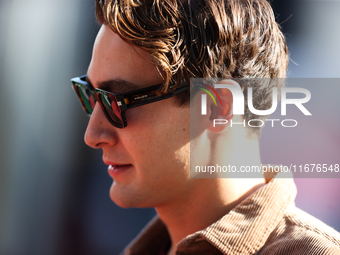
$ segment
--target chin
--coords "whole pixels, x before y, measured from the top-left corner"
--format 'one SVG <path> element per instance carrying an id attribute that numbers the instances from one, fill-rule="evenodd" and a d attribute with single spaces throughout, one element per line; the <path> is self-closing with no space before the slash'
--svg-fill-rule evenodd
<path id="1" fill-rule="evenodd" d="M 145 200 L 146 199 L 142 199 L 141 194 L 141 192 L 136 192 L 136 190 L 132 190 L 127 187 L 119 187 L 122 186 L 116 183 L 113 183 L 110 189 L 110 197 L 113 202 L 118 206 L 125 209 L 134 207 L 137 208 L 143 208 L 152 207 L 152 205 L 148 205 Z"/>
<path id="2" fill-rule="evenodd" d="M 113 183 L 110 189 L 110 190 L 109 194 L 112 201 L 117 205 L 122 208 L 129 208 L 133 207 L 133 203 L 130 198 L 129 200 L 127 197 L 130 197 L 125 194 L 130 192 L 124 192 L 124 190 L 117 187 L 117 183 Z"/>
<path id="3" fill-rule="evenodd" d="M 118 206 L 122 208 L 126 209 L 134 207 L 135 206 L 131 206 L 128 202 L 127 204 L 125 201 L 120 200 L 116 200 L 111 197 L 113 196 L 110 196 L 112 201 Z"/>

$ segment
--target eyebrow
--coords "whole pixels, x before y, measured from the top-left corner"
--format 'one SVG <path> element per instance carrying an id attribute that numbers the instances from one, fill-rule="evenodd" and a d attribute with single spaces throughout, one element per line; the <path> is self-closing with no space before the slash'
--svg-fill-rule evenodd
<path id="1" fill-rule="evenodd" d="M 125 80 L 119 79 L 113 79 L 111 80 L 97 82 L 98 86 L 98 88 L 109 92 L 119 94 L 128 92 L 142 88 L 136 84 L 129 82 Z M 93 84 L 88 76 L 86 76 L 86 81 L 93 86 Z"/>

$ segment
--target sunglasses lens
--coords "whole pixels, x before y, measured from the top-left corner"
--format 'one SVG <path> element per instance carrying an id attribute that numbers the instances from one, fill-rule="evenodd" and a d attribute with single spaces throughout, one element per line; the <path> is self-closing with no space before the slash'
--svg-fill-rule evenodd
<path id="1" fill-rule="evenodd" d="M 121 110 L 117 103 L 117 101 L 116 97 L 101 93 L 100 92 L 99 97 L 103 107 L 111 122 L 117 127 L 122 128 L 123 126 L 123 122 L 121 116 Z"/>
<path id="2" fill-rule="evenodd" d="M 94 94 L 92 93 L 90 89 L 85 86 L 80 85 L 76 84 L 78 85 L 75 85 L 75 89 L 78 96 L 84 109 L 87 114 L 92 114 L 95 103 L 96 102 Z"/>

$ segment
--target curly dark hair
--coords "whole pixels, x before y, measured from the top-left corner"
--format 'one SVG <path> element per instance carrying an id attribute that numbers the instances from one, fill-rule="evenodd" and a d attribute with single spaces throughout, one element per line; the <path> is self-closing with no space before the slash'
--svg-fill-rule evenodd
<path id="1" fill-rule="evenodd" d="M 151 54 L 158 69 L 164 80 L 163 92 L 167 92 L 170 82 L 178 85 L 185 79 L 189 84 L 190 78 L 285 78 L 289 60 L 285 39 L 276 21 L 271 7 L 267 0 L 100 0 L 96 0 L 96 15 L 99 22 L 108 26 L 125 41 L 143 49 Z M 279 87 L 283 84 L 270 82 L 265 86 L 259 85 L 253 100 L 255 109 L 268 109 L 271 105 L 271 90 L 273 86 Z M 179 105 L 186 105 L 190 97 L 189 92 L 177 96 Z M 253 115 L 246 106 L 244 117 L 246 121 L 253 118 L 264 119 L 264 117 Z"/>

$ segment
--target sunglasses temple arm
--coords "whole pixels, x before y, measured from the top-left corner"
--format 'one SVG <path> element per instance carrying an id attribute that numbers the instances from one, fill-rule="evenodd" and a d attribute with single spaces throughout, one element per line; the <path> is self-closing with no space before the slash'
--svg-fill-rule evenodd
<path id="1" fill-rule="evenodd" d="M 143 97 L 139 99 L 136 100 L 135 98 L 131 100 L 131 98 L 129 97 L 124 98 L 128 100 L 125 101 L 129 101 L 130 100 L 134 102 L 128 103 L 126 105 L 126 109 L 128 109 L 142 105 L 151 103 L 170 98 L 185 91 L 186 90 L 190 88 L 188 87 L 181 87 L 172 92 L 168 94 L 161 95 L 157 96 L 158 92 L 155 92 L 151 94 L 144 94 L 148 96 L 149 97 Z"/>

